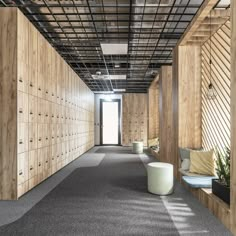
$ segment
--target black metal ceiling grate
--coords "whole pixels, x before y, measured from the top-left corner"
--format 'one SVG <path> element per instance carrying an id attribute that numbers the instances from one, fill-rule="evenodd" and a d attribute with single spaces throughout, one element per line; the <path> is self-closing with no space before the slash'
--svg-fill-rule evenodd
<path id="1" fill-rule="evenodd" d="M 12 6 L 19 7 L 28 18 L 68 63 L 93 91 L 111 91 L 114 89 L 126 89 L 126 92 L 146 92 L 152 81 L 158 73 L 159 68 L 163 65 L 170 65 L 172 62 L 172 51 L 176 44 L 201 5 L 204 0 L 135 0 L 131 1 L 121 0 L 52 0 L 48 1 L 44 0 L 25 1 L 21 0 L 0 0 L 0 6 Z M 101 43 L 120 43 L 128 45 L 128 53 L 124 55 L 103 55 Z M 95 79 L 91 77 L 99 72 L 103 75 L 126 75 L 126 80 Z"/>

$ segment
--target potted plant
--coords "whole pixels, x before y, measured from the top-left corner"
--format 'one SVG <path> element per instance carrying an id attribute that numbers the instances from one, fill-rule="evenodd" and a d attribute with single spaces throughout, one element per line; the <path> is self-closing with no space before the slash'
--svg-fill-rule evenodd
<path id="1" fill-rule="evenodd" d="M 228 148 L 226 148 L 226 150 L 224 154 L 223 154 L 218 151 L 217 154 L 216 167 L 216 171 L 218 178 L 219 179 L 213 179 L 212 182 L 212 193 L 214 194 L 228 204 L 230 204 L 230 149 Z"/>

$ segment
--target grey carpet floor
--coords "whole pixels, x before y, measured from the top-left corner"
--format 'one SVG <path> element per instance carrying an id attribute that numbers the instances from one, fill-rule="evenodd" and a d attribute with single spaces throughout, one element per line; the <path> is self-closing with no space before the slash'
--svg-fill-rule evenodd
<path id="1" fill-rule="evenodd" d="M 161 198 L 146 192 L 146 171 L 140 159 L 137 155 L 126 153 L 125 155 L 112 153 L 108 152 L 99 166 L 95 167 L 86 167 L 77 169 L 65 179 L 23 216 L 18 220 L 10 224 L 0 227 L 0 235 L 94 235 L 174 235 L 179 235 L 177 230 Z"/>

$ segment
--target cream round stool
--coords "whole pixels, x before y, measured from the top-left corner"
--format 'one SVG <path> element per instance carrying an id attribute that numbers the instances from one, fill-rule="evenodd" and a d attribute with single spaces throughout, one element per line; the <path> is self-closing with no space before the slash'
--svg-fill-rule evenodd
<path id="1" fill-rule="evenodd" d="M 173 191 L 174 180 L 173 173 L 173 165 L 168 163 L 158 162 L 152 162 L 154 163 L 149 163 L 147 166 L 148 189 L 148 191 L 154 194 L 163 195 L 167 195 L 172 193 Z"/>
<path id="2" fill-rule="evenodd" d="M 133 153 L 139 154 L 143 153 L 143 142 L 133 142 L 133 148 L 132 149 Z"/>

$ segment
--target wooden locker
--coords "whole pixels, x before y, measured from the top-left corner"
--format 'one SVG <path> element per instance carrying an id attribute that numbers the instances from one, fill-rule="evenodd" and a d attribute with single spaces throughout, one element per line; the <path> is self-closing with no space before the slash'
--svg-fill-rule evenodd
<path id="1" fill-rule="evenodd" d="M 18 197 L 22 195 L 26 192 L 28 191 L 28 152 L 23 152 L 25 153 L 18 154 L 17 159 L 17 173 L 18 191 Z"/>
<path id="2" fill-rule="evenodd" d="M 44 151 L 44 165 L 43 178 L 45 179 L 51 175 L 51 156 L 50 147 L 45 147 L 43 153 Z"/>
<path id="3" fill-rule="evenodd" d="M 38 175 L 37 173 L 38 178 L 38 182 L 42 182 L 44 179 L 44 157 L 45 155 L 44 150 L 46 149 L 42 148 L 39 148 L 38 151 Z"/>
<path id="4" fill-rule="evenodd" d="M 38 63 L 38 34 L 39 34 L 35 28 L 30 22 L 29 25 L 29 65 L 28 70 L 29 82 L 28 93 L 32 95 L 37 96 L 38 92 L 37 77 L 38 79 L 38 67 L 37 69 Z"/>
<path id="5" fill-rule="evenodd" d="M 57 145 L 55 144 L 51 146 L 51 172 L 52 174 L 56 172 L 57 170 Z"/>
<path id="6" fill-rule="evenodd" d="M 47 123 L 46 124 L 50 123 L 51 118 L 50 117 L 50 102 L 46 100 L 43 100 L 43 114 L 44 118 L 43 123 Z"/>
<path id="7" fill-rule="evenodd" d="M 29 160 L 28 158 L 29 163 L 28 167 L 29 177 L 29 189 L 31 189 L 38 184 L 38 150 L 33 150 L 29 152 Z"/>
<path id="8" fill-rule="evenodd" d="M 51 93 L 52 95 L 51 88 L 51 76 L 52 78 L 51 73 L 52 61 L 51 59 L 52 49 L 51 45 L 47 43 L 45 51 L 46 56 L 45 61 L 46 59 L 46 63 L 45 80 L 45 88 L 44 92 L 45 94 L 45 98 L 47 101 L 51 101 L 52 100 L 51 97 L 52 99 Z"/>
<path id="9" fill-rule="evenodd" d="M 43 133 L 44 133 L 43 138 L 44 136 L 44 142 L 43 146 L 46 147 L 46 146 L 50 146 L 51 142 L 51 134 L 50 130 L 51 132 L 50 125 L 51 124 L 43 124 L 44 128 Z"/>
<path id="10" fill-rule="evenodd" d="M 58 56 L 57 52 L 53 49 L 51 51 L 51 81 L 50 79 L 51 85 L 50 84 L 51 92 L 51 100 L 53 103 L 57 103 L 57 80 L 58 70 L 59 68 L 57 64 L 57 56 Z"/>
<path id="11" fill-rule="evenodd" d="M 38 98 L 34 96 L 30 95 L 29 96 L 28 102 L 29 106 L 28 111 L 29 122 L 32 123 L 37 123 L 38 121 Z"/>
<path id="12" fill-rule="evenodd" d="M 45 136 L 44 131 L 45 133 L 44 128 L 44 124 L 39 124 L 38 122 L 38 138 L 37 147 L 40 148 L 44 147 L 45 142 L 44 139 L 45 137 L 44 134 Z"/>
<path id="13" fill-rule="evenodd" d="M 57 135 L 57 143 L 61 143 L 61 136 L 62 130 L 61 129 L 62 125 L 61 124 L 57 124 L 57 131 L 56 129 Z"/>
<path id="14" fill-rule="evenodd" d="M 28 57 L 28 52 L 29 46 L 28 48 L 29 42 L 29 22 L 28 20 L 22 13 L 18 12 L 17 17 L 18 18 L 17 31 L 18 35 L 17 46 L 18 53 L 17 58 L 17 75 L 18 73 L 17 86 L 18 90 L 23 92 L 28 93 L 28 62 L 29 58 Z"/>
<path id="15" fill-rule="evenodd" d="M 27 149 L 32 150 L 37 149 L 38 145 L 38 125 L 35 123 L 29 123 L 29 148 Z"/>
<path id="16" fill-rule="evenodd" d="M 18 138 L 18 143 L 17 147 L 18 153 L 20 153 L 27 152 L 28 150 L 28 123 L 18 123 L 18 130 L 17 134 Z"/>
<path id="17" fill-rule="evenodd" d="M 37 82 L 38 92 L 38 97 L 43 98 L 45 98 L 45 92 L 44 94 L 45 88 L 45 83 L 46 77 L 47 75 L 45 74 L 47 70 L 47 62 L 45 56 L 46 58 L 46 51 L 45 51 L 47 43 L 45 39 L 39 33 L 38 40 L 38 58 L 37 62 L 38 68 L 38 78 Z"/>
<path id="18" fill-rule="evenodd" d="M 18 101 L 17 102 L 18 104 L 17 109 L 18 107 L 18 112 L 17 116 L 18 118 L 18 122 L 28 122 L 28 94 L 27 94 L 23 92 L 19 91 L 17 97 Z"/>
<path id="19" fill-rule="evenodd" d="M 57 104 L 53 103 L 51 105 L 51 124 L 56 124 L 57 123 L 56 112 L 56 108 Z"/>
<path id="20" fill-rule="evenodd" d="M 38 119 L 38 123 L 42 123 L 40 124 L 44 123 L 44 100 L 40 98 L 38 98 L 38 103 L 37 101 L 38 106 L 37 107 Z"/>
<path id="21" fill-rule="evenodd" d="M 58 72 L 56 80 L 57 78 L 57 104 L 61 104 L 61 79 L 62 81 L 61 76 L 62 78 L 61 72 L 62 74 L 61 69 L 62 64 L 61 66 L 61 60 L 62 60 L 59 55 L 55 58 L 57 59 Z"/>
<path id="22" fill-rule="evenodd" d="M 50 138 L 51 136 L 51 144 L 53 145 L 57 143 L 57 124 L 51 124 L 50 127 L 51 133 Z"/>

